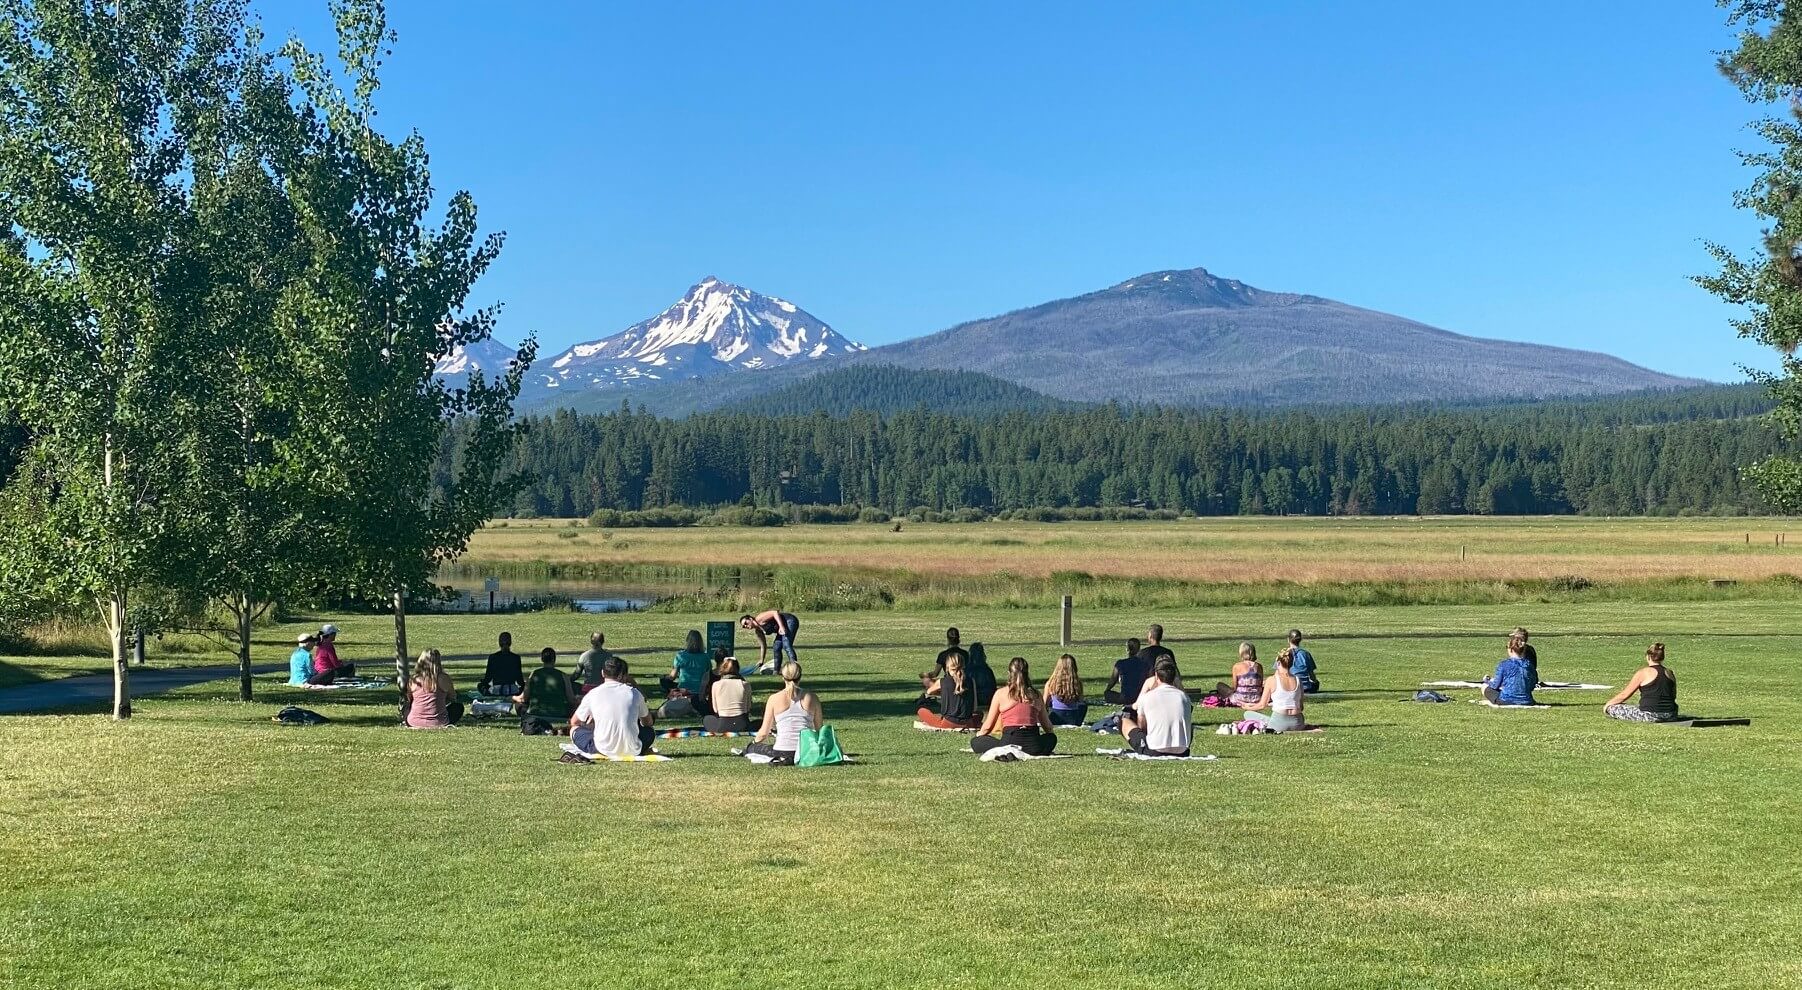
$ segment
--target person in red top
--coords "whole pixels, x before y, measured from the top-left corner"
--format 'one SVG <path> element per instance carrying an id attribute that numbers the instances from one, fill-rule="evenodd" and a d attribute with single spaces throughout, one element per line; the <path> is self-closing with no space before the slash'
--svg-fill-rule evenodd
<path id="1" fill-rule="evenodd" d="M 355 665 L 341 662 L 336 651 L 335 641 L 340 629 L 332 624 L 326 624 L 320 630 L 312 661 L 312 673 L 307 682 L 313 685 L 331 685 L 340 677 L 350 677 L 355 675 Z"/>
<path id="2" fill-rule="evenodd" d="M 1001 746 L 1016 746 L 1030 756 L 1048 756 L 1054 751 L 1056 739 L 1043 695 L 1032 686 L 1027 660 L 1016 656 L 1009 662 L 1007 684 L 995 693 L 981 727 L 971 741 L 971 749 L 979 754 Z M 993 735 L 998 728 L 1001 734 L 998 739 Z"/>

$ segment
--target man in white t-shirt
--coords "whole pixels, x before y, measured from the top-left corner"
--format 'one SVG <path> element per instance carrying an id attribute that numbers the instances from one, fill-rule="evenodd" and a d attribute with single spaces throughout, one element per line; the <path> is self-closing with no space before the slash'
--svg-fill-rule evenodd
<path id="1" fill-rule="evenodd" d="M 570 722 L 572 742 L 582 753 L 614 757 L 646 755 L 652 753 L 653 719 L 645 698 L 637 688 L 624 682 L 625 664 L 618 656 L 609 656 L 601 665 L 604 682 L 584 695 Z"/>
<path id="2" fill-rule="evenodd" d="M 1173 658 L 1163 657 L 1155 662 L 1151 679 L 1141 690 L 1129 714 L 1122 718 L 1121 727 L 1131 750 L 1148 755 L 1188 755 L 1192 740 L 1191 701 L 1185 692 L 1176 685 L 1179 675 Z"/>

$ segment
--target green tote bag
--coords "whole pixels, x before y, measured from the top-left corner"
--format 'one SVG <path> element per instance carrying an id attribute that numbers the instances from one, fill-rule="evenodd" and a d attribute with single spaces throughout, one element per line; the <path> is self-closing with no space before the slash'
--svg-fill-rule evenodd
<path id="1" fill-rule="evenodd" d="M 845 760 L 832 725 L 822 725 L 818 730 L 806 729 L 801 732 L 795 764 L 799 767 L 812 767 L 836 764 Z"/>

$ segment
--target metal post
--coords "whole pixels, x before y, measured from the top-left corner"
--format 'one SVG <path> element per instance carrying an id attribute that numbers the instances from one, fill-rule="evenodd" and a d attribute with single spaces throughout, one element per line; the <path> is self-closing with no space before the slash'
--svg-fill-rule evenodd
<path id="1" fill-rule="evenodd" d="M 1061 608 L 1060 646 L 1067 648 L 1072 645 L 1072 610 L 1073 600 L 1071 595 L 1062 595 Z"/>

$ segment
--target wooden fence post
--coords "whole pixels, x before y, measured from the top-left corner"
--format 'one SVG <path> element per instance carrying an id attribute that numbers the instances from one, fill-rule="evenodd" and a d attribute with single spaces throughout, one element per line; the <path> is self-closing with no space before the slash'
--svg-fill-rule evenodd
<path id="1" fill-rule="evenodd" d="M 1073 600 L 1071 595 L 1062 595 L 1061 607 L 1060 646 L 1067 648 L 1072 645 L 1072 614 Z"/>

